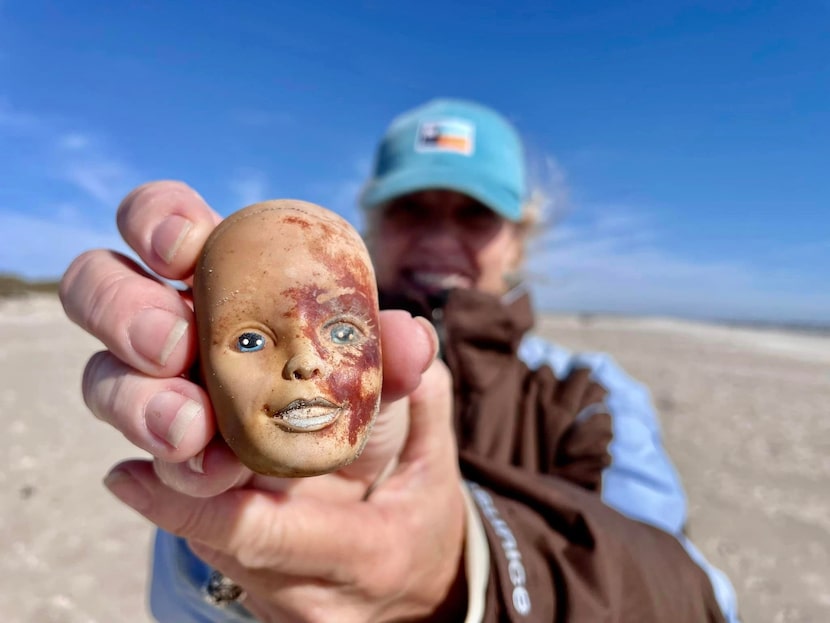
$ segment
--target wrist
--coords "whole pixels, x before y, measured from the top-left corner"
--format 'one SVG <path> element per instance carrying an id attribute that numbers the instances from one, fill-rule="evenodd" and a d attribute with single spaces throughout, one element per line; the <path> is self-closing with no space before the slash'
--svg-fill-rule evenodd
<path id="1" fill-rule="evenodd" d="M 458 561 L 455 577 L 449 587 L 444 599 L 430 615 L 421 621 L 428 622 L 456 622 L 465 621 L 467 613 L 468 599 L 468 591 L 465 558 L 462 551 Z"/>

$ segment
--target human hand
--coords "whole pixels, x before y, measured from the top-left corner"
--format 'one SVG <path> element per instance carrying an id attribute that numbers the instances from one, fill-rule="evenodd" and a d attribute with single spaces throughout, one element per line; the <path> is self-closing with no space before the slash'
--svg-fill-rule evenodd
<path id="1" fill-rule="evenodd" d="M 248 482 L 253 476 L 215 435 L 216 429 L 212 409 L 204 389 L 185 377 L 196 357 L 195 321 L 189 294 L 162 282 L 157 276 L 190 285 L 196 260 L 208 235 L 221 219 L 192 189 L 178 182 L 159 182 L 136 188 L 120 205 L 116 221 L 125 240 L 155 275 L 146 272 L 130 259 L 104 249 L 87 252 L 72 263 L 61 282 L 61 298 L 68 316 L 109 348 L 91 358 L 84 373 L 83 395 L 92 412 L 124 433 L 128 439 L 155 457 L 155 467 L 165 484 L 190 495 L 212 495 Z M 435 338 L 427 322 L 416 324 L 406 313 L 385 312 L 381 321 L 382 340 L 397 357 L 397 364 L 386 371 L 383 398 L 386 404 L 409 393 L 435 354 Z M 407 418 L 393 418 L 390 410 L 376 422 L 375 433 L 362 457 L 344 472 L 365 489 L 404 442 Z"/>
<path id="2" fill-rule="evenodd" d="M 462 620 L 466 600 L 460 568 L 464 532 L 464 512 L 455 446 L 450 423 L 450 384 L 447 369 L 437 360 L 424 374 L 421 384 L 410 396 L 411 431 L 395 471 L 364 501 L 318 495 L 339 477 L 335 474 L 302 480 L 306 485 L 278 493 L 249 488 L 234 489 L 210 498 L 191 498 L 164 485 L 147 462 L 133 461 L 118 465 L 106 480 L 109 488 L 123 501 L 167 531 L 186 537 L 197 555 L 240 585 L 247 592 L 244 604 L 261 622 L 276 622 Z"/>
<path id="3" fill-rule="evenodd" d="M 446 371 L 428 371 L 423 388 L 413 394 L 411 416 L 425 415 L 426 429 L 415 426 L 396 470 L 366 504 L 358 501 L 400 448 L 409 420 L 405 396 L 417 386 L 436 351 L 432 330 L 402 312 L 385 312 L 380 320 L 384 347 L 384 403 L 372 437 L 359 460 L 337 474 L 285 482 L 251 475 L 216 435 L 213 415 L 204 390 L 184 377 L 197 355 L 192 308 L 187 294 L 166 285 L 123 256 L 101 250 L 86 253 L 71 265 L 61 284 L 61 298 L 68 315 L 110 349 L 92 357 L 84 373 L 84 396 L 91 410 L 155 457 L 153 465 L 131 462 L 118 467 L 107 480 L 116 494 L 131 490 L 149 492 L 149 506 L 137 508 L 160 526 L 192 539 L 195 549 L 249 590 L 251 608 L 266 617 L 271 610 L 309 621 L 324 602 L 338 615 L 352 612 L 355 620 L 382 620 L 383 613 L 426 612 L 443 596 L 456 573 L 463 532 L 463 515 L 453 440 L 449 425 L 449 392 Z M 188 186 L 163 181 L 138 188 L 119 207 L 118 224 L 124 238 L 152 271 L 165 278 L 190 283 L 195 262 L 205 239 L 220 218 Z M 319 568 L 338 577 L 328 581 L 311 568 L 293 564 L 290 546 L 299 547 L 300 558 L 311 563 L 311 554 L 317 550 Z M 335 538 L 338 526 L 364 527 L 362 541 L 347 530 L 348 538 Z M 431 548 L 423 561 L 423 541 L 441 543 L 441 557 Z M 418 438 L 418 430 L 444 440 L 438 446 Z M 311 590 L 321 592 L 321 599 L 305 601 L 299 597 Z M 282 526 L 286 533 L 267 547 L 276 527 Z M 425 410 L 423 396 L 444 396 Z M 273 527 L 257 522 L 273 515 Z M 251 519 L 247 508 L 261 509 Z M 239 513 L 213 512 L 231 507 Z M 262 562 L 270 551 L 273 564 Z M 443 493 L 447 503 L 436 503 Z"/>

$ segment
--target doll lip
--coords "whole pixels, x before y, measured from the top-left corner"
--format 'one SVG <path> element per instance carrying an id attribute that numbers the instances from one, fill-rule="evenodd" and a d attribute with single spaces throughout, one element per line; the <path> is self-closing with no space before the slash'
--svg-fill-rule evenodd
<path id="1" fill-rule="evenodd" d="M 292 401 L 272 414 L 279 425 L 293 432 L 311 432 L 323 429 L 333 423 L 338 417 L 343 409 L 339 406 L 322 398 L 315 398 L 311 399 L 297 399 Z"/>

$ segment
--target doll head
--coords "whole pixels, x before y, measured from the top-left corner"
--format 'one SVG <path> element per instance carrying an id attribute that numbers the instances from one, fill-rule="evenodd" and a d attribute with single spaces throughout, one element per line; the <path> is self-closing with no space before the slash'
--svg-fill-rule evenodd
<path id="1" fill-rule="evenodd" d="M 377 413 L 381 386 L 381 357 L 375 277 L 366 249 L 357 232 L 342 217 L 315 205 L 290 199 L 259 203 L 240 210 L 221 223 L 206 242 L 195 273 L 194 296 L 204 378 L 223 437 L 244 464 L 259 473 L 278 476 L 307 476 L 326 473 L 352 462 L 361 452 Z"/>

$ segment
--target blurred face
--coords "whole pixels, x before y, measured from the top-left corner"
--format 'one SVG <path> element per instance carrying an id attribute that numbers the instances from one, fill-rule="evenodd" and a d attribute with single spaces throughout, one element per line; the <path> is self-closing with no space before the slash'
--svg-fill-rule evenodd
<path id="1" fill-rule="evenodd" d="M 522 258 L 523 241 L 519 225 L 509 221 L 470 197 L 453 191 L 431 190 L 403 196 L 381 207 L 369 244 L 374 260 L 378 287 L 385 292 L 433 294 L 456 288 L 471 288 L 497 295 L 504 293 L 510 288 L 506 276 L 517 268 Z"/>
<path id="2" fill-rule="evenodd" d="M 254 206 L 233 216 L 208 244 L 198 272 L 195 294 L 205 377 L 222 435 L 244 463 L 259 473 L 283 476 L 305 476 L 328 472 L 352 461 L 362 449 L 377 411 L 381 381 L 381 362 L 376 291 L 364 244 L 345 223 L 325 218 L 309 209 L 258 209 Z"/>

